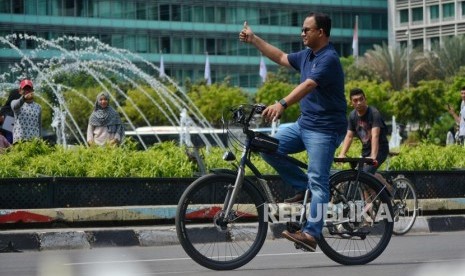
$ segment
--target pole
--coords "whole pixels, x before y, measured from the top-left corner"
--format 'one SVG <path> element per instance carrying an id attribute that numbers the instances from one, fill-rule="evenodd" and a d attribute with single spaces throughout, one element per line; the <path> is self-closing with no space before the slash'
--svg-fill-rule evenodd
<path id="1" fill-rule="evenodd" d="M 409 90 L 410 82 L 410 50 L 411 38 L 409 26 L 406 32 L 407 36 L 407 90 Z"/>
<path id="2" fill-rule="evenodd" d="M 355 63 L 357 66 L 358 62 L 359 51 L 358 34 L 358 15 L 355 16 L 355 21 L 353 33 L 352 50 L 353 48 L 353 56 L 355 60 Z"/>

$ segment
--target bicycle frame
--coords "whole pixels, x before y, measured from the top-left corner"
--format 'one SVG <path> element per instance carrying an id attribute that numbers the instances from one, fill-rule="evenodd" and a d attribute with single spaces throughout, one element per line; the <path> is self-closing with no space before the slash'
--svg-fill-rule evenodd
<path id="1" fill-rule="evenodd" d="M 259 171 L 250 159 L 252 152 L 250 145 L 250 139 L 247 139 L 243 149 L 236 174 L 237 174 L 234 187 L 228 187 L 229 189 L 224 205 L 225 214 L 229 214 L 235 202 L 235 198 L 243 184 L 245 176 L 245 170 L 247 166 L 252 171 L 264 193 L 268 202 L 274 206 L 277 206 L 276 201 L 269 187 L 267 182 Z M 371 174 L 367 173 L 362 170 L 363 164 L 372 164 L 374 160 L 367 158 L 334 158 L 334 162 L 350 163 L 351 169 L 349 169 L 357 172 L 356 183 L 350 183 L 349 190 L 356 190 L 358 189 L 351 187 L 356 184 L 359 184 L 358 180 L 361 174 L 365 175 L 381 185 L 382 189 L 376 194 L 372 200 L 376 200 L 386 188 L 378 179 Z M 276 153 L 281 157 L 286 159 L 303 169 L 307 168 L 307 164 L 290 156 Z M 302 226 L 306 218 L 306 208 L 302 208 L 301 211 L 299 222 Z M 309 201 L 310 192 L 307 188 L 302 204 L 305 206 Z M 340 173 L 346 173 L 348 170 L 343 170 L 332 175 L 330 178 L 336 176 Z M 336 223 L 337 224 L 344 223 L 344 221 Z M 343 202 L 348 199 L 343 198 Z"/>

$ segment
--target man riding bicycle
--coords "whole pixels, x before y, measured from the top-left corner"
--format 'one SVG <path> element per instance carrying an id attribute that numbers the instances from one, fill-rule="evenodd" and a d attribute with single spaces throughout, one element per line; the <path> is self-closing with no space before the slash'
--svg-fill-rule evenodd
<path id="1" fill-rule="evenodd" d="M 379 166 L 386 160 L 389 152 L 389 143 L 387 137 L 387 127 L 379 111 L 374 107 L 368 106 L 365 94 L 361 88 L 355 88 L 350 91 L 350 101 L 354 109 L 349 115 L 347 132 L 343 144 L 339 157 L 344 158 L 352 143 L 354 136 L 358 137 L 362 143 L 362 156 L 376 160 L 379 163 L 376 165 L 368 165 L 363 169 L 367 172 L 374 174 Z"/>
<path id="2" fill-rule="evenodd" d="M 370 158 L 377 161 L 377 164 L 364 166 L 363 170 L 374 175 L 391 191 L 391 187 L 380 174 L 376 173 L 377 169 L 386 159 L 389 153 L 389 143 L 387 137 L 387 127 L 379 111 L 374 106 L 368 106 L 365 94 L 361 88 L 355 88 L 350 91 L 350 101 L 354 109 L 349 115 L 347 132 L 343 144 L 341 151 L 338 157 L 344 159 L 352 143 L 354 136 L 358 137 L 362 143 L 362 157 Z"/>
<path id="3" fill-rule="evenodd" d="M 275 136 L 279 141 L 278 154 L 290 154 L 306 150 L 308 155 L 308 170 L 305 174 L 298 166 L 274 154 L 263 154 L 263 158 L 279 173 L 285 183 L 292 185 L 298 192 L 293 200 L 297 201 L 303 199 L 303 194 L 309 188 L 311 192 L 311 210 L 306 224 L 301 231 L 292 234 L 286 230 L 282 233 L 285 238 L 301 245 L 310 251 L 315 251 L 322 231 L 325 213 L 325 207 L 329 200 L 329 177 L 335 151 L 340 144 L 346 132 L 347 124 L 346 116 L 347 104 L 344 93 L 344 76 L 339 57 L 333 46 L 329 41 L 331 28 L 331 20 L 327 15 L 318 13 L 310 13 L 305 19 L 302 26 L 301 35 L 304 44 L 307 48 L 299 52 L 287 54 L 255 35 L 245 21 L 243 30 L 238 34 L 241 41 L 252 44 L 263 54 L 278 64 L 295 69 L 301 73 L 301 83 L 292 90 L 287 96 L 265 109 L 262 115 L 270 120 L 274 120 L 280 116 L 289 105 L 300 103 L 301 115 L 295 123 L 279 131 Z"/>

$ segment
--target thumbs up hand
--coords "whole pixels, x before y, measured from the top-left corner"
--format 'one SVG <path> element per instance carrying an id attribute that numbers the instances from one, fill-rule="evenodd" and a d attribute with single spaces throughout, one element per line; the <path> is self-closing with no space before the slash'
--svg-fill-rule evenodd
<path id="1" fill-rule="evenodd" d="M 242 30 L 239 35 L 239 38 L 241 42 L 245 42 L 248 43 L 252 41 L 254 34 L 250 28 L 247 22 L 248 21 L 244 21 L 243 29 Z"/>

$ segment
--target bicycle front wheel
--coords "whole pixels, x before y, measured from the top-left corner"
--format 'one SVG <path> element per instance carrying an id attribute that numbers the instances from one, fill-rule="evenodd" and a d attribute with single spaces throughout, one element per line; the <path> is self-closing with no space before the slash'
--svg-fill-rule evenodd
<path id="1" fill-rule="evenodd" d="M 226 199 L 230 197 L 235 181 L 235 176 L 226 174 L 211 174 L 199 178 L 188 187 L 181 197 L 178 206 L 175 221 L 178 239 L 187 254 L 195 261 L 201 265 L 214 270 L 228 270 L 235 269 L 244 265 L 254 258 L 261 248 L 266 238 L 268 226 L 268 221 L 265 216 L 267 205 L 261 193 L 252 183 L 245 181 L 238 192 L 231 212 L 225 213 L 224 206 Z"/>
<path id="2" fill-rule="evenodd" d="M 387 193 L 383 188 L 382 184 L 369 175 L 350 170 L 341 172 L 334 175 L 330 178 L 331 196 L 331 200 L 328 206 L 328 220 L 325 221 L 325 225 L 318 244 L 323 252 L 330 258 L 338 263 L 346 265 L 359 265 L 368 263 L 377 258 L 386 248 L 391 238 L 393 226 L 392 217 L 392 209 L 391 202 Z"/>
<path id="3" fill-rule="evenodd" d="M 407 233 L 413 226 L 415 222 L 416 218 L 418 214 L 418 202 L 417 197 L 416 190 L 413 184 L 407 178 L 403 177 L 398 177 L 393 180 L 394 192 L 393 196 L 392 201 L 394 216 L 394 226 L 393 233 L 396 235 L 403 235 Z"/>

